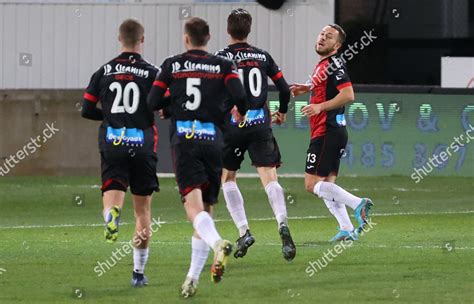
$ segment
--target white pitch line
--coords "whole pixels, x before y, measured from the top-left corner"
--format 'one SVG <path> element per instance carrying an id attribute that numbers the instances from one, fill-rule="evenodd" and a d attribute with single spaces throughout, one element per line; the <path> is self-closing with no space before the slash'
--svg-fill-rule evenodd
<path id="1" fill-rule="evenodd" d="M 100 224 L 67 224 L 47 225 L 32 225 L 14 226 L 10 226 L 0 227 L 0 230 L 15 229 L 34 229 L 39 228 L 37 229 L 48 228 L 64 228 L 85 227 L 101 227 L 105 225 L 102 223 Z M 124 223 L 120 223 L 120 225 L 129 225 L 132 223 L 122 222 Z"/>
<path id="2" fill-rule="evenodd" d="M 422 245 L 407 245 L 393 246 L 381 244 L 365 244 L 357 242 L 356 241 L 357 247 L 369 248 L 384 249 L 437 249 L 435 250 L 443 249 L 443 246 L 437 245 L 426 246 Z M 153 240 L 149 242 L 152 244 L 158 244 L 184 246 L 189 246 L 192 242 L 182 241 L 183 242 L 175 241 L 161 241 Z M 313 242 L 309 242 L 307 243 L 296 243 L 296 246 L 300 248 L 302 247 L 315 248 L 327 246 L 333 246 L 330 242 L 325 243 L 321 242 L 317 244 Z M 34 241 L 29 241 L 27 245 L 39 242 L 42 243 L 73 243 L 73 241 L 67 240 L 56 241 L 54 240 L 36 240 Z M 268 242 L 264 243 L 258 242 L 254 246 L 280 247 L 282 243 L 276 243 Z M 457 247 L 453 246 L 453 251 L 458 250 L 474 250 L 474 247 Z M 130 243 L 130 241 L 127 242 L 123 241 L 119 241 L 116 243 L 124 245 Z M 18 243 L 10 241 L 0 240 L 0 243 Z"/>
<path id="3" fill-rule="evenodd" d="M 444 247 L 437 245 L 426 246 L 420 245 L 410 245 L 392 246 L 380 244 L 376 244 L 372 245 L 368 244 L 361 244 L 356 242 L 358 248 L 359 247 L 375 248 L 394 249 L 441 249 Z M 190 245 L 191 242 L 164 241 L 150 241 L 151 244 L 156 244 L 177 245 Z M 300 243 L 296 243 L 296 247 L 314 247 L 312 248 L 327 246 L 333 245 L 329 242 L 326 244 L 322 244 Z M 281 243 L 273 243 L 269 242 L 265 243 L 257 242 L 254 244 L 257 246 L 281 246 Z M 454 250 L 474 250 L 474 247 L 453 247 Z M 120 244 L 127 244 L 130 242 L 117 242 Z"/>
<path id="4" fill-rule="evenodd" d="M 392 246 L 380 244 L 378 245 L 362 245 L 363 247 L 376 248 L 386 248 L 393 249 L 391 248 L 411 249 L 443 249 L 443 246 L 437 245 L 428 246 L 418 245 L 410 245 Z M 474 247 L 458 247 L 452 246 L 453 250 L 474 250 Z"/>
<path id="5" fill-rule="evenodd" d="M 15 229 L 31 229 L 54 228 L 63 228 L 86 227 L 100 227 L 105 224 L 99 223 L 94 223 L 92 224 L 67 224 L 45 225 L 32 225 L 10 226 L 0 226 L 0 230 Z M 464 211 L 458 211 L 436 212 L 409 212 L 387 213 L 374 213 L 370 216 L 378 217 L 377 216 L 383 217 L 398 216 L 435 215 L 445 215 L 468 214 L 474 214 L 474 210 L 468 210 Z M 328 219 L 333 217 L 331 216 L 307 216 L 301 217 L 296 216 L 288 218 L 291 220 L 300 220 L 323 219 Z M 165 224 L 175 224 L 190 223 L 187 221 L 160 221 L 160 223 Z M 275 220 L 272 216 L 267 218 L 259 218 L 249 219 L 249 221 L 271 221 Z M 214 222 L 231 222 L 231 219 L 215 219 Z M 135 223 L 124 222 L 119 225 L 130 225 Z"/>

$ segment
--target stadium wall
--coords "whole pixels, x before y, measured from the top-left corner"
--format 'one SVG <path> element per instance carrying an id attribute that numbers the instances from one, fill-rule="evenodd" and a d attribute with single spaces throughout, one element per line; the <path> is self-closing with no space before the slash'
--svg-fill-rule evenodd
<path id="1" fill-rule="evenodd" d="M 191 3 L 187 1 L 159 4 L 148 1 L 144 3 L 106 4 L 81 4 L 56 1 L 52 4 L 26 3 L 0 3 L 0 65 L 2 69 L 0 73 L 0 89 L 79 89 L 86 86 L 93 72 L 117 54 L 119 47 L 117 40 L 117 28 L 125 18 L 134 17 L 142 21 L 145 27 L 144 57 L 149 61 L 158 65 L 168 56 L 183 51 L 182 40 L 182 27 L 187 16 L 198 16 L 207 19 L 211 28 L 210 51 L 215 51 L 227 45 L 226 20 L 228 14 L 233 8 L 242 7 L 250 11 L 254 21 L 253 30 L 249 37 L 250 42 L 270 51 L 272 55 L 282 68 L 287 79 L 291 81 L 305 81 L 316 59 L 314 44 L 318 31 L 326 24 L 334 22 L 334 0 L 295 2 L 279 11 L 270 11 L 254 3 Z"/>
<path id="2" fill-rule="evenodd" d="M 409 176 L 414 173 L 414 167 L 427 167 L 430 157 L 450 152 L 448 159 L 437 166 L 429 175 L 460 176 L 474 176 L 474 132 L 469 132 L 472 140 L 467 137 L 471 125 L 474 130 L 474 95 L 472 90 L 410 90 L 405 87 L 399 90 L 385 90 L 381 87 L 366 87 L 356 86 L 356 101 L 346 108 L 346 118 L 349 134 L 349 143 L 342 159 L 341 175 L 374 176 L 400 175 Z M 97 135 L 99 123 L 81 118 L 80 113 L 82 90 L 0 90 L 0 126 L 3 135 L 0 139 L 0 168 L 4 168 L 7 161 L 14 165 L 7 175 L 96 175 L 100 174 Z M 280 173 L 303 174 L 309 136 L 307 120 L 300 115 L 300 108 L 307 103 L 307 96 L 302 96 L 291 102 L 287 125 L 273 128 L 280 146 L 284 164 L 280 169 Z M 168 122 L 157 119 L 160 138 L 158 173 L 172 173 L 168 139 Z M 271 108 L 277 107 L 277 92 L 272 92 L 269 97 Z M 255 172 L 246 159 L 242 172 Z M 31 139 L 38 139 L 35 150 Z M 130 152 L 133 156 L 133 147 Z M 10 158 L 14 155 L 15 161 Z"/>

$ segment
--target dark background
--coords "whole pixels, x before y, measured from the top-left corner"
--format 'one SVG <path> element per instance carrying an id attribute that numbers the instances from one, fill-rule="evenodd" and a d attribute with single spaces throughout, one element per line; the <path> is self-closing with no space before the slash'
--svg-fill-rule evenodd
<path id="1" fill-rule="evenodd" d="M 373 44 L 363 50 L 348 63 L 349 68 L 353 82 L 359 84 L 433 85 L 438 86 L 441 82 L 441 57 L 445 56 L 460 57 L 474 57 L 474 0 L 336 0 L 335 21 L 344 28 L 347 34 L 347 39 L 343 49 L 348 45 L 360 40 L 364 30 L 369 31 L 374 28 L 374 35 L 378 37 Z"/>

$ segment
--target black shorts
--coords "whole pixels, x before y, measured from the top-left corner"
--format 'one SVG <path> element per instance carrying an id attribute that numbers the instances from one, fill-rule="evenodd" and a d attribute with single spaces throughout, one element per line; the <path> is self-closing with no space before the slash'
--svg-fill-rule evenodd
<path id="1" fill-rule="evenodd" d="M 157 157 L 156 153 L 150 152 L 137 148 L 122 148 L 117 147 L 117 149 L 113 149 L 101 152 L 102 186 L 102 191 L 113 190 L 119 190 L 126 191 L 129 185 L 132 194 L 142 196 L 146 196 L 150 195 L 155 191 L 159 191 L 159 183 L 156 175 Z"/>
<path id="2" fill-rule="evenodd" d="M 338 173 L 341 158 L 344 154 L 344 150 L 347 144 L 348 138 L 347 130 L 344 128 L 340 128 L 330 132 L 323 136 L 315 138 L 311 142 L 307 152 L 305 172 L 309 174 L 326 177 L 332 172 Z"/>
<path id="3" fill-rule="evenodd" d="M 217 203 L 221 184 L 222 164 L 222 148 L 213 145 L 209 145 L 188 143 L 182 143 L 171 146 L 171 152 L 176 179 L 181 196 L 183 197 L 194 189 L 198 188 L 202 190 L 203 202 L 209 204 L 213 204 Z"/>
<path id="4" fill-rule="evenodd" d="M 251 132 L 229 132 L 225 134 L 224 160 L 223 160 L 225 169 L 232 171 L 236 171 L 240 168 L 243 161 L 245 152 L 248 151 L 253 166 L 258 167 L 279 167 L 281 164 L 281 156 L 278 145 L 274 137 L 271 129 L 264 129 Z"/>

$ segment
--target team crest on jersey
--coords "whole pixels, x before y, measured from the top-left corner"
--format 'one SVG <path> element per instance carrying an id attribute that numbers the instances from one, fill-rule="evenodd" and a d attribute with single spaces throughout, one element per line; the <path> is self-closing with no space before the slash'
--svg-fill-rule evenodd
<path id="1" fill-rule="evenodd" d="M 133 146 L 143 146 L 144 142 L 144 134 L 143 130 L 134 128 L 127 129 L 126 127 L 117 129 L 109 126 L 106 133 L 106 142 L 110 144 L 111 143 L 116 146 L 120 145 Z"/>
<path id="2" fill-rule="evenodd" d="M 265 122 L 265 112 L 263 108 L 258 109 L 254 110 L 249 110 L 245 116 L 245 117 L 244 121 L 240 122 L 240 123 L 235 120 L 233 116 L 231 116 L 231 124 L 234 125 L 238 125 L 240 129 L 241 128 L 245 127 L 249 127 L 253 125 L 261 124 Z"/>
<path id="3" fill-rule="evenodd" d="M 346 126 L 346 124 L 345 115 L 343 114 L 339 114 L 337 115 L 336 116 L 336 121 L 339 126 L 342 127 Z"/>
<path id="4" fill-rule="evenodd" d="M 176 120 L 177 136 L 187 139 L 215 140 L 216 136 L 216 131 L 215 127 L 213 123 L 209 122 L 204 123 L 197 120 L 191 121 L 184 121 L 178 120 L 177 122 Z"/>

